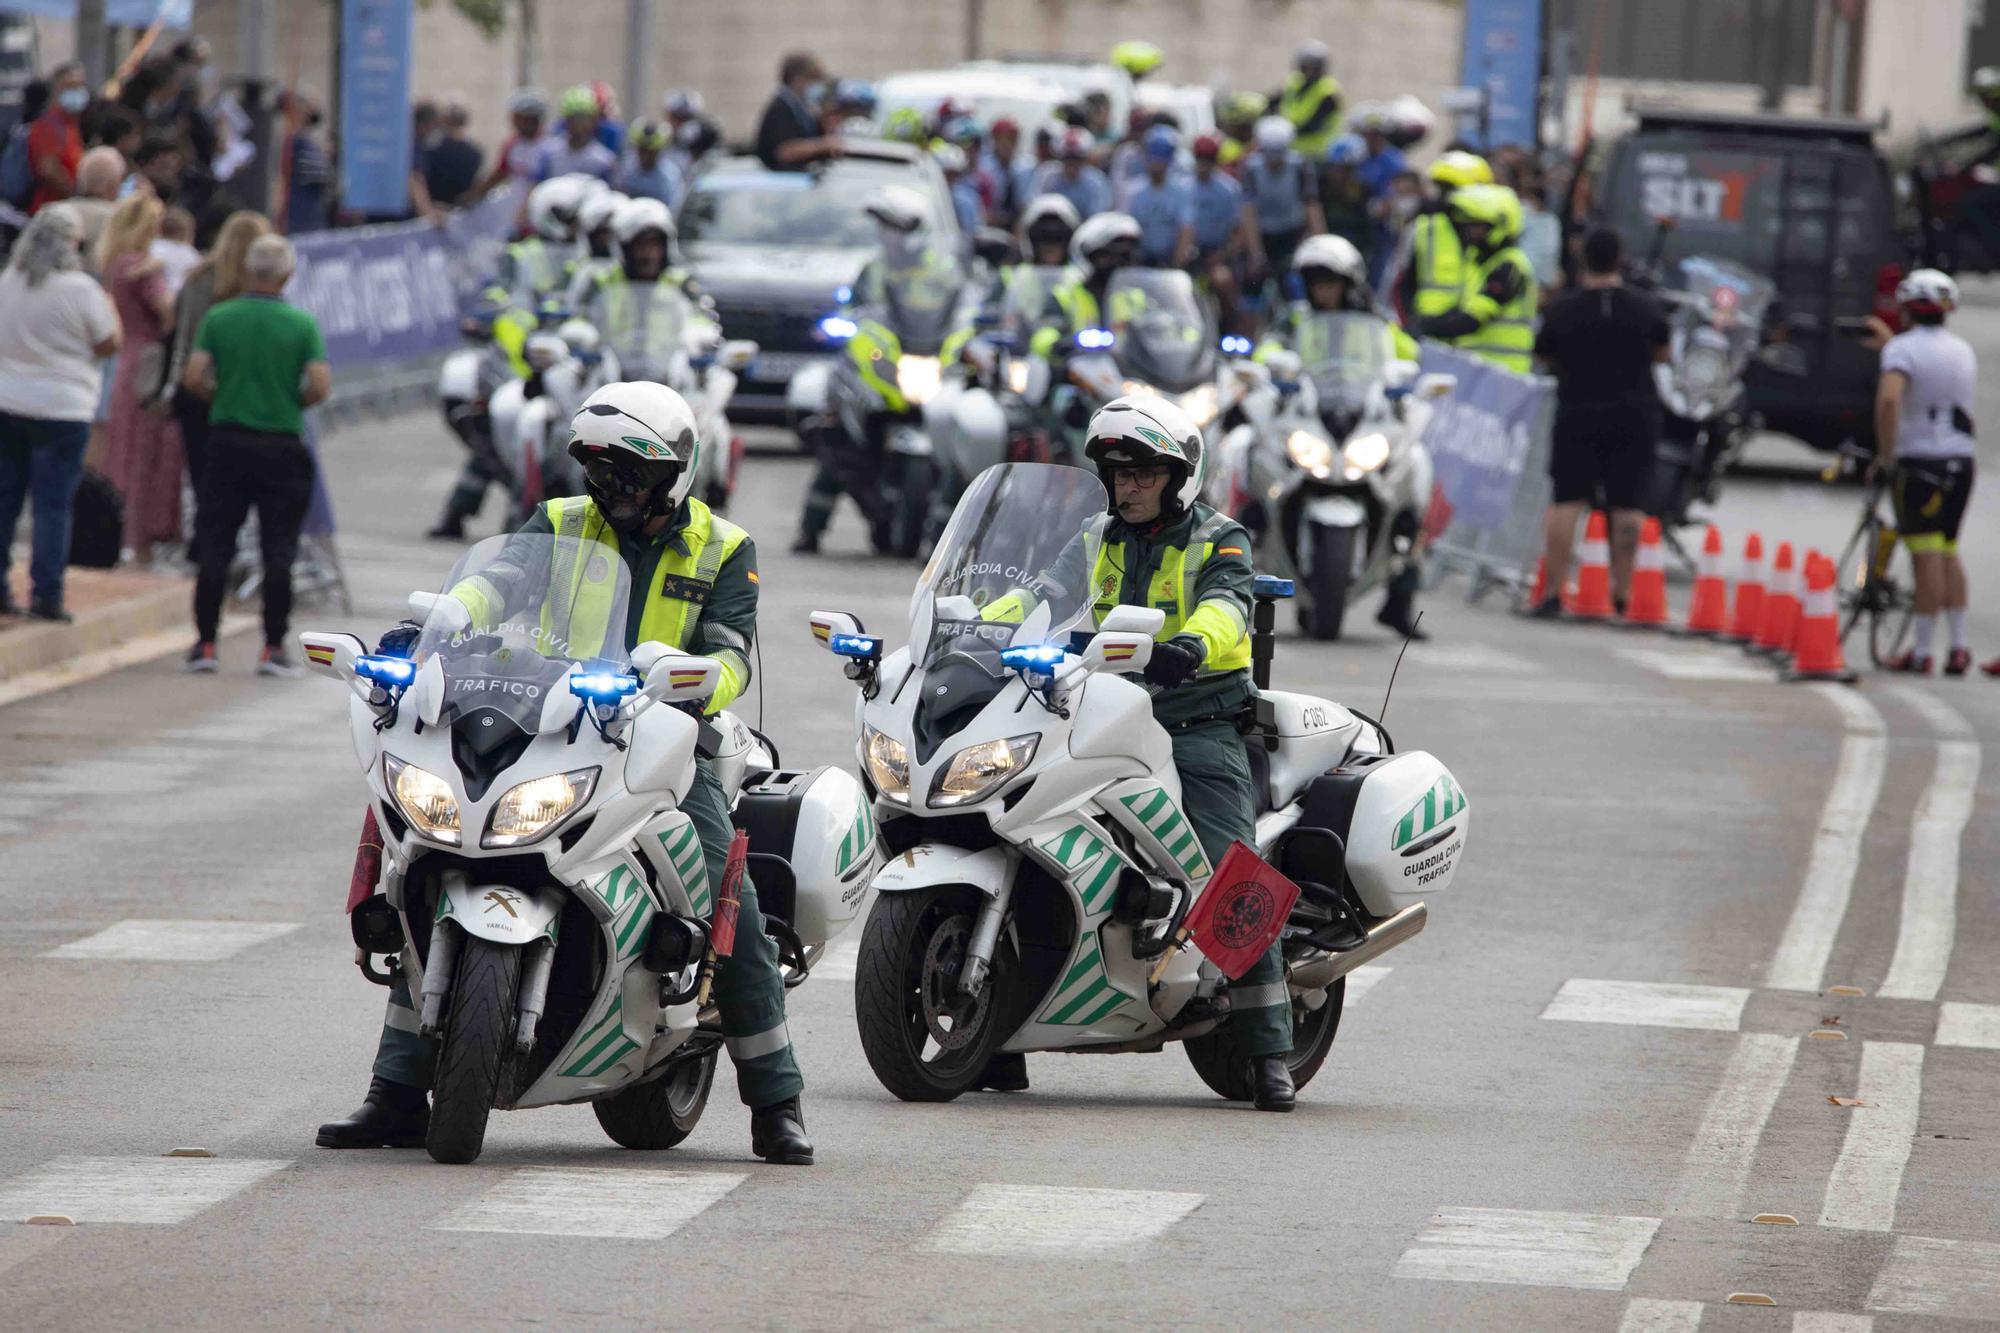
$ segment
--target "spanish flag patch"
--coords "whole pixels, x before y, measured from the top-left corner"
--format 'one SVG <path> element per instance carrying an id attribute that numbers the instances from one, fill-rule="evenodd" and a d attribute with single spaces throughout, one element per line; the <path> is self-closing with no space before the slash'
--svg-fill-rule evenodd
<path id="1" fill-rule="evenodd" d="M 1220 555 L 1236 555 L 1240 556 L 1245 554 L 1244 548 L 1233 546 L 1217 547 L 1215 554 Z"/>
<path id="2" fill-rule="evenodd" d="M 754 584 L 759 584 L 760 580 L 757 571 L 748 571 L 747 576 L 749 581 Z"/>
<path id="3" fill-rule="evenodd" d="M 332 665 L 334 658 L 334 650 L 332 646 L 315 645 L 306 645 L 305 652 L 308 659 L 315 664 L 325 666 Z"/>

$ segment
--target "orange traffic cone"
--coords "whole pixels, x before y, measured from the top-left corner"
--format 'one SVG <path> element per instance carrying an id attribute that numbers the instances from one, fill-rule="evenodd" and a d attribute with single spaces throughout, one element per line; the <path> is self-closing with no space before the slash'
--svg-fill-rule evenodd
<path id="1" fill-rule="evenodd" d="M 1567 609 L 1572 619 L 1603 620 L 1613 616 L 1610 587 L 1608 519 L 1602 510 L 1593 510 L 1589 516 L 1584 540 L 1580 547 L 1576 593 L 1568 600 Z"/>
<path id="2" fill-rule="evenodd" d="M 1783 678 L 1788 681 L 1828 681 L 1855 683 L 1858 674 L 1848 669 L 1841 650 L 1837 601 L 1834 589 L 1836 571 L 1831 560 L 1814 550 L 1808 554 L 1806 566 L 1806 591 L 1795 644 L 1792 665 Z"/>
<path id="3" fill-rule="evenodd" d="M 1767 588 L 1758 633 L 1750 649 L 1763 654 L 1781 654 L 1789 650 L 1800 613 L 1799 580 L 1795 570 L 1792 544 L 1786 542 L 1779 545 L 1774 563 L 1771 581 Z"/>
<path id="4" fill-rule="evenodd" d="M 1752 532 L 1748 537 L 1736 586 L 1733 618 L 1726 637 L 1739 643 L 1748 644 L 1754 641 L 1760 625 L 1764 600 L 1763 552 L 1760 534 Z"/>
<path id="5" fill-rule="evenodd" d="M 1710 523 L 1706 531 L 1686 623 L 1681 632 L 1690 636 L 1714 637 L 1727 633 L 1729 612 L 1727 584 L 1722 572 L 1723 544 L 1720 530 Z"/>
<path id="6" fill-rule="evenodd" d="M 1629 627 L 1654 628 L 1666 625 L 1670 622 L 1660 524 L 1657 518 L 1648 516 L 1645 520 L 1637 553 L 1631 591 L 1622 623 Z"/>

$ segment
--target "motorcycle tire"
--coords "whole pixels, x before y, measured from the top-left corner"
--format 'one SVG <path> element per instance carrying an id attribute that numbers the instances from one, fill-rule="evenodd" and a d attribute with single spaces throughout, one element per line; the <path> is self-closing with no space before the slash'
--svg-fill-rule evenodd
<path id="1" fill-rule="evenodd" d="M 1332 1048 L 1343 1009 L 1346 978 L 1341 976 L 1328 990 L 1325 1003 L 1313 1011 L 1295 999 L 1293 1005 L 1294 1048 L 1286 1057 L 1295 1088 L 1302 1091 L 1322 1067 Z M 1215 1030 L 1183 1042 L 1190 1063 L 1204 1083 L 1216 1094 L 1230 1101 L 1252 1101 L 1254 1092 L 1246 1059 L 1238 1053 L 1227 1024 Z"/>
<path id="2" fill-rule="evenodd" d="M 957 981 L 951 955 L 968 941 L 983 898 L 976 890 L 963 886 L 942 886 L 918 892 L 879 894 L 864 925 L 855 980 L 856 1017 L 866 1059 L 884 1088 L 903 1101 L 949 1102 L 974 1085 L 1002 1041 L 1013 1029 L 1016 1012 L 1011 951 L 1003 939 L 979 1001 L 959 1001 L 957 1007 L 940 1012 L 942 985 Z M 947 1048 L 935 1035 L 939 1018 L 951 1018 Z M 938 1049 L 930 1059 L 925 1052 L 935 1044 Z"/>
<path id="3" fill-rule="evenodd" d="M 516 1026 L 522 950 L 518 947 L 502 946 L 469 935 L 463 939 L 451 996 L 450 1011 L 440 1046 L 426 1149 L 435 1162 L 466 1165 L 480 1156 L 487 1123 L 505 1074 Z"/>
<path id="4" fill-rule="evenodd" d="M 698 1124 L 711 1091 L 718 1052 L 712 1049 L 673 1063 L 659 1077 L 592 1102 L 592 1110 L 607 1136 L 624 1148 L 639 1150 L 670 1149 L 686 1139 Z"/>
<path id="5" fill-rule="evenodd" d="M 1326 641 L 1339 640 L 1353 571 L 1355 541 L 1359 529 L 1312 524 L 1310 531 L 1311 551 L 1306 583 L 1309 596 L 1300 606 L 1301 629 L 1312 639 Z"/>

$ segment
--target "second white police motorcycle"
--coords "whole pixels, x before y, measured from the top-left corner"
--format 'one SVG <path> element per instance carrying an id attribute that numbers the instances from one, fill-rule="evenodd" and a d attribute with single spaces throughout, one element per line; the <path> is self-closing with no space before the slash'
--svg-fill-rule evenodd
<path id="1" fill-rule="evenodd" d="M 986 470 L 963 496 L 912 600 L 908 645 L 889 653 L 846 612 L 813 612 L 812 629 L 859 684 L 857 751 L 887 852 L 861 942 L 855 996 L 862 1047 L 881 1084 L 903 1100 L 948 1101 L 973 1085 L 997 1051 L 1151 1052 L 1181 1041 L 1197 1073 L 1220 1096 L 1249 1099 L 1247 1064 L 1230 1053 L 1230 981 L 1196 950 L 1174 953 L 1154 975 L 1212 870 L 1183 810 L 1169 734 L 1154 720 L 1148 689 L 1126 677 L 1145 668 L 1164 615 L 1156 609 L 1116 606 L 1097 623 L 1079 534 L 1107 511 L 1106 491 L 1091 472 L 1046 464 L 1011 464 Z M 1302 887 L 1282 937 L 1296 1038 L 1288 1063 L 1300 1088 L 1321 1068 L 1337 1032 L 1348 974 L 1421 932 L 1429 898 L 1450 887 L 1470 826 L 1465 797 L 1445 765 L 1424 751 L 1396 753 L 1383 727 L 1331 701 L 1267 688 L 1275 582 L 1259 590 L 1253 651 L 1260 691 L 1251 750 L 1257 785 L 1257 850 Z"/>

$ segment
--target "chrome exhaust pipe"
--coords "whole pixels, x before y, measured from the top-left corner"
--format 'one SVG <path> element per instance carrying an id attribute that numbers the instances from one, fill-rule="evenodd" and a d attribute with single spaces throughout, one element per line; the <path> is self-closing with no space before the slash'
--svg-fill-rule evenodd
<path id="1" fill-rule="evenodd" d="M 1364 941 L 1352 948 L 1303 962 L 1289 969 L 1287 978 L 1290 985 L 1308 991 L 1324 989 L 1340 978 L 1420 934 L 1427 924 L 1427 907 L 1419 902 L 1386 919 L 1369 930 Z"/>

